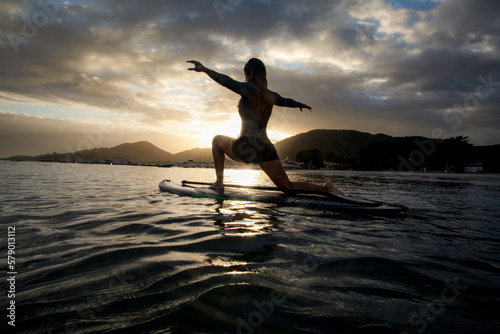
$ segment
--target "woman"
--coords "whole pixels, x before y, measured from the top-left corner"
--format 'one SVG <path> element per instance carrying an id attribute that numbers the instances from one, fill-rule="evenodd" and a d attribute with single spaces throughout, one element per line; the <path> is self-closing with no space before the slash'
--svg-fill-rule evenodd
<path id="1" fill-rule="evenodd" d="M 261 168 L 269 177 L 277 187 L 286 188 L 316 190 L 323 190 L 339 194 L 344 194 L 327 181 L 323 186 L 311 183 L 290 181 L 280 161 L 274 146 L 268 138 L 266 132 L 267 124 L 272 112 L 273 105 L 295 108 L 313 110 L 309 106 L 291 99 L 284 98 L 267 88 L 266 68 L 261 60 L 252 57 L 244 67 L 245 82 L 238 82 L 228 76 L 214 71 L 204 66 L 199 62 L 194 60 L 186 61 L 196 66 L 188 70 L 205 73 L 213 80 L 241 96 L 238 106 L 239 114 L 242 121 L 241 133 L 238 139 L 220 135 L 215 136 L 212 143 L 212 150 L 216 173 L 216 181 L 210 188 L 224 190 L 223 178 L 225 155 L 238 162 L 259 164 Z"/>

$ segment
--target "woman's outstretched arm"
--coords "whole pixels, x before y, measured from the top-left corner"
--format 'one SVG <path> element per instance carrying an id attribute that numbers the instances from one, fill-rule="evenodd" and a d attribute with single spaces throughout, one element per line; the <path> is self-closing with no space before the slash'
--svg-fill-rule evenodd
<path id="1" fill-rule="evenodd" d="M 275 100 L 275 105 L 283 107 L 295 108 L 299 108 L 301 112 L 303 108 L 308 109 L 312 111 L 312 108 L 309 106 L 300 102 L 294 100 L 290 98 L 284 98 L 279 95 L 279 94 L 274 92 Z"/>
<path id="2" fill-rule="evenodd" d="M 246 94 L 246 84 L 237 81 L 226 75 L 212 70 L 206 67 L 199 62 L 194 60 L 186 61 L 195 65 L 195 68 L 189 68 L 190 71 L 202 72 L 206 73 L 209 77 L 221 85 L 227 88 L 240 95 Z"/>

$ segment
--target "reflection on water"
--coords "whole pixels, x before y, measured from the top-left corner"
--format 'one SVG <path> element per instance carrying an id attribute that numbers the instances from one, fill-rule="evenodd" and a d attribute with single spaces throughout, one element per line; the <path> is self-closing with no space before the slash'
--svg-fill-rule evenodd
<path id="1" fill-rule="evenodd" d="M 225 180 L 224 180 L 226 184 L 236 184 L 250 186 L 257 186 L 265 182 L 269 182 L 266 176 L 259 170 L 230 169 L 226 169 L 225 172 Z"/>
<path id="2" fill-rule="evenodd" d="M 213 170 L 114 166 L 69 166 L 54 164 L 0 162 L 0 172 L 5 185 L 1 190 L 1 226 L 16 226 L 17 257 L 16 330 L 21 333 L 312 333 L 371 333 L 470 332 L 495 333 L 498 329 L 496 307 L 500 302 L 500 267 L 498 246 L 500 239 L 499 182 L 495 180 L 446 180 L 379 173 L 315 172 L 292 172 L 290 179 L 321 183 L 329 178 L 341 189 L 354 196 L 404 204 L 411 207 L 407 217 L 364 217 L 241 201 L 221 201 L 183 197 L 159 192 L 157 185 L 163 179 L 205 181 L 213 180 Z M 228 182 L 253 185 L 271 185 L 262 171 L 228 171 L 226 175 Z M 2 332 L 9 328 L 4 321 L 0 326 Z M 457 294 L 450 294 L 450 284 L 456 288 Z M 7 307 L 3 298 L 0 307 Z"/>
<path id="3" fill-rule="evenodd" d="M 258 208 L 254 203 L 242 201 L 236 201 L 229 203 L 229 201 L 218 201 L 220 207 L 216 208 L 216 212 L 220 214 L 220 218 L 215 218 L 215 225 L 219 226 L 224 235 L 257 236 L 256 235 L 269 233 L 279 228 L 278 221 L 274 218 L 269 209 L 262 208 Z"/>

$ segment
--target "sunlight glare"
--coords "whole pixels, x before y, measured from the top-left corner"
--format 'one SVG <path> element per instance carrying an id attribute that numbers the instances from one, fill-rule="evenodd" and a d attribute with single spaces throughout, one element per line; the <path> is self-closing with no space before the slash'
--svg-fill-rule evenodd
<path id="1" fill-rule="evenodd" d="M 290 135 L 279 131 L 271 130 L 268 129 L 267 132 L 268 136 L 271 141 L 271 142 L 275 143 L 282 140 L 287 138 L 291 136 Z"/>
<path id="2" fill-rule="evenodd" d="M 217 135 L 221 135 L 228 136 L 234 138 L 238 138 L 240 133 L 241 125 L 241 120 L 238 114 L 234 112 L 229 119 L 216 125 L 210 126 L 206 126 L 206 130 L 200 133 L 198 137 L 199 139 L 198 147 L 211 147 L 212 139 Z M 291 135 L 278 131 L 268 129 L 267 132 L 269 139 L 274 143 L 287 138 Z"/>
<path id="3" fill-rule="evenodd" d="M 223 135 L 235 138 L 237 138 L 239 135 L 241 125 L 241 121 L 238 114 L 232 114 L 229 119 L 215 126 L 208 126 L 206 131 L 203 131 L 199 136 L 200 140 L 199 145 L 202 147 L 211 147 L 212 139 L 217 135 Z"/>
<path id="4" fill-rule="evenodd" d="M 259 184 L 256 182 L 262 179 L 259 177 L 262 172 L 259 170 L 251 170 L 243 169 L 245 170 L 235 169 L 228 169 L 225 171 L 226 177 L 225 182 L 234 184 L 243 185 L 253 186 Z"/>

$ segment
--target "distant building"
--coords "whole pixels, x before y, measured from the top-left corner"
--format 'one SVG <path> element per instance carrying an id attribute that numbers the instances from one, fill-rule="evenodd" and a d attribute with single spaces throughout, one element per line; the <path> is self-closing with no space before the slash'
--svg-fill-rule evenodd
<path id="1" fill-rule="evenodd" d="M 466 173 L 482 173 L 483 171 L 483 163 L 481 162 L 476 162 L 474 163 L 465 163 L 463 168 L 463 172 Z"/>

